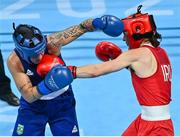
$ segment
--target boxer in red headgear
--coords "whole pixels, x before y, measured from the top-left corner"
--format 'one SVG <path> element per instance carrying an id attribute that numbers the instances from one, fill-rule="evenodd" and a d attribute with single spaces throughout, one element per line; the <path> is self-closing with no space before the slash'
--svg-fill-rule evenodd
<path id="1" fill-rule="evenodd" d="M 142 109 L 142 111 L 137 117 L 123 133 L 122 136 L 173 136 L 174 134 L 173 124 L 170 115 L 169 109 L 169 105 L 171 101 L 171 77 L 172 75 L 171 64 L 167 54 L 164 49 L 161 48 L 159 39 L 161 39 L 161 35 L 157 32 L 155 23 L 152 15 L 147 14 L 142 14 L 140 10 L 141 6 L 139 6 L 136 13 L 122 20 L 124 25 L 124 39 L 129 47 L 129 51 L 121 53 L 115 45 L 107 42 L 99 43 L 96 48 L 96 53 L 97 57 L 105 62 L 98 64 L 94 64 L 81 67 L 77 67 L 73 73 L 77 72 L 76 73 L 76 78 L 82 78 L 95 77 L 118 71 L 124 68 L 129 68 L 131 73 L 131 78 L 136 95 L 138 101 Z M 114 56 L 116 52 L 120 54 L 118 56 Z"/>
<path id="2" fill-rule="evenodd" d="M 129 16 L 126 18 L 122 19 L 124 26 L 124 32 L 126 36 L 127 34 L 128 40 L 128 44 L 130 49 L 139 48 L 142 42 L 145 38 L 149 38 L 153 45 L 155 46 L 159 46 L 160 42 L 156 40 L 159 39 L 161 39 L 161 35 L 156 31 L 156 25 L 153 18 L 153 15 L 149 15 L 148 13 L 142 14 L 140 10 L 140 9 L 142 6 L 141 4 L 138 8 L 138 9 L 137 13 L 134 14 Z"/>

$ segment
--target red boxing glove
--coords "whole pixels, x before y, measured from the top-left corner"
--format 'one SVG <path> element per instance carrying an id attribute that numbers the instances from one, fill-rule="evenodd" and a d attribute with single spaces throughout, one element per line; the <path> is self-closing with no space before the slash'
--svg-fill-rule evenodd
<path id="1" fill-rule="evenodd" d="M 74 79 L 76 78 L 76 71 L 77 67 L 75 66 L 68 66 L 68 67 L 70 70 L 72 74 Z"/>
<path id="2" fill-rule="evenodd" d="M 60 64 L 64 65 L 64 62 L 58 57 L 54 55 L 51 55 L 45 54 L 41 60 L 37 67 L 37 72 L 39 75 L 43 77 L 44 76 L 52 69 L 55 65 Z"/>
<path id="3" fill-rule="evenodd" d="M 122 52 L 122 51 L 118 46 L 113 43 L 104 41 L 103 41 L 99 43 L 98 43 L 95 49 L 95 51 L 97 58 L 98 58 L 103 61 L 107 61 L 111 59 L 111 60 L 117 58 Z"/>

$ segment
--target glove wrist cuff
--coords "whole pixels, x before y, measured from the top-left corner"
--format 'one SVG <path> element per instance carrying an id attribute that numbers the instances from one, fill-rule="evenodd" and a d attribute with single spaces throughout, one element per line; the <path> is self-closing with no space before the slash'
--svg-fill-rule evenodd
<path id="1" fill-rule="evenodd" d="M 75 80 L 77 78 L 76 73 L 77 67 L 75 66 L 73 66 L 72 73 Z"/>

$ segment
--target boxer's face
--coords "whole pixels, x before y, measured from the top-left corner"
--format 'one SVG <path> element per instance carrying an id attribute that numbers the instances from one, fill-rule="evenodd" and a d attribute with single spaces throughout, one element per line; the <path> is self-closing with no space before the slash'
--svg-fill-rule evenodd
<path id="1" fill-rule="evenodd" d="M 44 54 L 44 52 L 40 53 L 39 55 L 31 57 L 30 59 L 32 63 L 37 64 L 40 62 Z"/>

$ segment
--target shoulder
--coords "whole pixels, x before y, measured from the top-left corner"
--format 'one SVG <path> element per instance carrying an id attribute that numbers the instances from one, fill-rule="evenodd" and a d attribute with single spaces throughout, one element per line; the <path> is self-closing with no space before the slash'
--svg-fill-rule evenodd
<path id="1" fill-rule="evenodd" d="M 150 48 L 142 46 L 141 48 L 140 46 L 139 50 L 141 51 L 141 54 L 145 56 L 150 55 L 152 54 L 152 50 L 151 52 Z"/>
<path id="2" fill-rule="evenodd" d="M 150 49 L 150 48 L 142 46 L 143 47 L 138 48 L 140 49 L 138 50 L 140 55 L 139 56 L 139 61 L 142 62 L 147 63 L 152 61 L 152 58 L 154 58 L 154 56 L 151 50 Z"/>
<path id="3" fill-rule="evenodd" d="M 54 41 L 56 41 L 54 37 L 56 36 L 53 36 L 53 34 L 49 36 L 47 36 L 47 49 L 49 54 L 59 55 L 60 54 L 61 46 L 57 45 L 58 44 Z"/>
<path id="4" fill-rule="evenodd" d="M 148 48 L 144 47 L 139 47 L 141 48 L 131 49 L 124 53 L 124 55 L 127 61 L 129 62 L 131 63 L 129 63 L 131 67 L 136 66 L 137 66 L 137 63 L 139 67 L 139 64 L 145 64 L 151 60 L 151 56 L 152 54 L 150 50 Z"/>
<path id="5" fill-rule="evenodd" d="M 155 73 L 157 66 L 156 67 L 156 63 L 157 65 L 156 60 L 152 52 L 149 48 L 145 47 L 141 47 L 135 50 L 140 53 L 136 53 L 138 54 L 138 59 L 132 63 L 130 67 L 135 71 L 136 75 L 138 75 L 140 77 L 146 77 L 150 76 Z"/>
<path id="6" fill-rule="evenodd" d="M 22 71 L 23 73 L 23 69 L 24 70 L 21 62 L 19 58 L 14 51 L 9 55 L 9 56 L 7 60 L 7 64 L 9 69 L 12 71 Z"/>
<path id="7" fill-rule="evenodd" d="M 144 47 L 139 47 L 141 48 L 131 49 L 126 52 L 125 51 L 125 55 L 130 57 L 134 60 L 136 61 L 139 60 L 146 58 L 148 57 L 146 56 L 150 56 L 148 55 L 152 54 L 150 50 L 148 48 Z"/>

